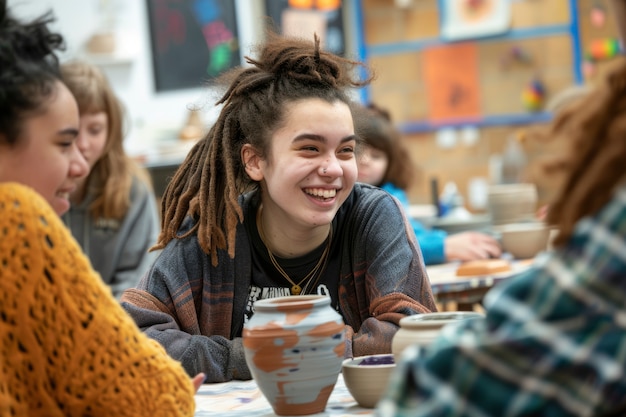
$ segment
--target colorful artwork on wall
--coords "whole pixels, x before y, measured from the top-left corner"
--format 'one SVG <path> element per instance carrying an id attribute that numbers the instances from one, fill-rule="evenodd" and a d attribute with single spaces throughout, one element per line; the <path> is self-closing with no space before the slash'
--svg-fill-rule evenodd
<path id="1" fill-rule="evenodd" d="M 496 35 L 504 33 L 509 30 L 511 18 L 510 2 L 502 0 L 440 0 L 442 19 L 441 35 L 444 39 L 452 41 L 457 40 L 477 38 Z"/>
<path id="2" fill-rule="evenodd" d="M 429 119 L 434 122 L 450 121 L 464 119 L 475 119 L 481 116 L 477 47 L 475 43 L 461 43 L 452 45 L 430 48 L 424 51 L 424 86 L 436 86 L 436 88 L 429 88 L 427 92 L 429 109 Z"/>
<path id="3" fill-rule="evenodd" d="M 162 91 L 189 88 L 198 88 L 225 71 L 240 64 L 239 49 L 235 3 L 231 0 L 147 0 L 154 74 L 156 91 Z"/>

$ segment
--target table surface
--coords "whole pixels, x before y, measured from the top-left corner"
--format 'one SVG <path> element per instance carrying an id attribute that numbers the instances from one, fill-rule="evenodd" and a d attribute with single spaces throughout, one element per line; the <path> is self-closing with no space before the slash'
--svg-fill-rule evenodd
<path id="1" fill-rule="evenodd" d="M 247 381 L 232 381 L 224 383 L 205 384 L 201 386 L 196 395 L 196 410 L 195 417 L 218 416 L 226 415 L 235 417 L 262 416 L 276 416 L 268 402 L 260 391 L 254 379 Z M 360 407 L 350 394 L 340 373 L 337 382 L 329 399 L 325 412 L 312 415 L 310 416 L 342 416 L 346 417 L 355 416 L 373 415 L 375 410 Z"/>

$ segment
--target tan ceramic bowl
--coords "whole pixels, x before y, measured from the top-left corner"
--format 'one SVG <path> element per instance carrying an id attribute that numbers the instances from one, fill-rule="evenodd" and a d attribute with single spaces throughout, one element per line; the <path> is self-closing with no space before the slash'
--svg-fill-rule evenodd
<path id="1" fill-rule="evenodd" d="M 523 259 L 532 258 L 542 251 L 547 250 L 551 227 L 541 222 L 529 222 L 527 223 L 513 223 L 494 227 L 494 231 L 498 232 L 501 237 L 501 242 L 504 250 L 510 253 L 517 259 Z"/>
<path id="2" fill-rule="evenodd" d="M 364 356 L 344 360 L 342 364 L 342 371 L 344 382 L 350 393 L 360 406 L 367 408 L 374 408 L 386 390 L 389 380 L 391 374 L 395 368 L 395 363 L 386 363 L 393 360 L 393 354 L 381 354 Z M 380 361 L 385 362 L 381 364 L 375 364 Z"/>

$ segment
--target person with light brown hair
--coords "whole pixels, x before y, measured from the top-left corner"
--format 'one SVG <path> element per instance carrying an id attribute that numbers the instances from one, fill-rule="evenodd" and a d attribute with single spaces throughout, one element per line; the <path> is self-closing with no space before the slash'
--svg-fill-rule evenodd
<path id="1" fill-rule="evenodd" d="M 563 173 L 563 183 L 548 212 L 547 221 L 558 227 L 559 232 L 553 243 L 554 249 L 539 256 L 528 270 L 490 290 L 485 299 L 486 317 L 444 328 L 439 338 L 428 348 L 411 347 L 405 351 L 376 414 L 380 417 L 429 416 L 626 416 L 626 199 L 626 57 L 617 57 L 600 83 L 581 99 L 560 112 L 545 133 L 544 140 L 561 140 L 571 144 L 558 161 L 553 160 L 546 168 Z M 625 9 L 620 10 L 617 22 L 626 23 Z"/>
<path id="2" fill-rule="evenodd" d="M 207 136 L 195 145 L 168 185 L 162 203 L 162 230 L 156 247 L 163 251 L 136 289 L 125 290 L 121 304 L 147 334 L 164 345 L 170 355 L 181 361 L 190 375 L 203 371 L 210 382 L 250 378 L 241 338 L 244 323 L 254 314 L 254 302 L 260 299 L 303 294 L 326 295 L 345 321 L 346 357 L 391 352 L 391 343 L 401 317 L 437 310 L 422 259 L 411 228 L 397 200 L 376 187 L 357 183 L 357 143 L 348 89 L 364 86 L 370 79 L 356 76 L 359 63 L 321 50 L 317 36 L 313 42 L 271 34 L 258 50 L 258 57 L 247 57 L 249 65 L 225 75 L 226 91 L 219 103 L 224 106 Z"/>
<path id="3" fill-rule="evenodd" d="M 123 145 L 124 134 L 123 125 L 123 108 L 103 72 L 91 64 L 80 61 L 71 61 L 61 65 L 63 80 L 76 99 L 81 117 L 77 145 L 90 167 L 89 175 L 78 180 L 77 190 L 71 194 L 72 206 L 63 218 L 92 264 L 103 280 L 111 289 L 114 296 L 118 299 L 125 289 L 135 286 L 156 257 L 156 253 L 148 251 L 156 242 L 160 228 L 158 210 L 149 175 L 146 170 L 126 155 Z"/>

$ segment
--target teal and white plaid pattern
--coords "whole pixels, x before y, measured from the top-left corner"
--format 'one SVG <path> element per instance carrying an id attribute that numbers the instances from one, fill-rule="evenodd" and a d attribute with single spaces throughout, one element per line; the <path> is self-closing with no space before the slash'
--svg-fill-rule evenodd
<path id="1" fill-rule="evenodd" d="M 595 215 L 581 220 L 566 247 L 538 258 L 531 269 L 491 290 L 486 297 L 487 316 L 446 327 L 437 341 L 428 348 L 413 347 L 406 350 L 391 381 L 385 397 L 379 404 L 375 414 L 380 417 L 429 416 L 626 416 L 626 186 L 622 186 L 607 205 Z"/>

